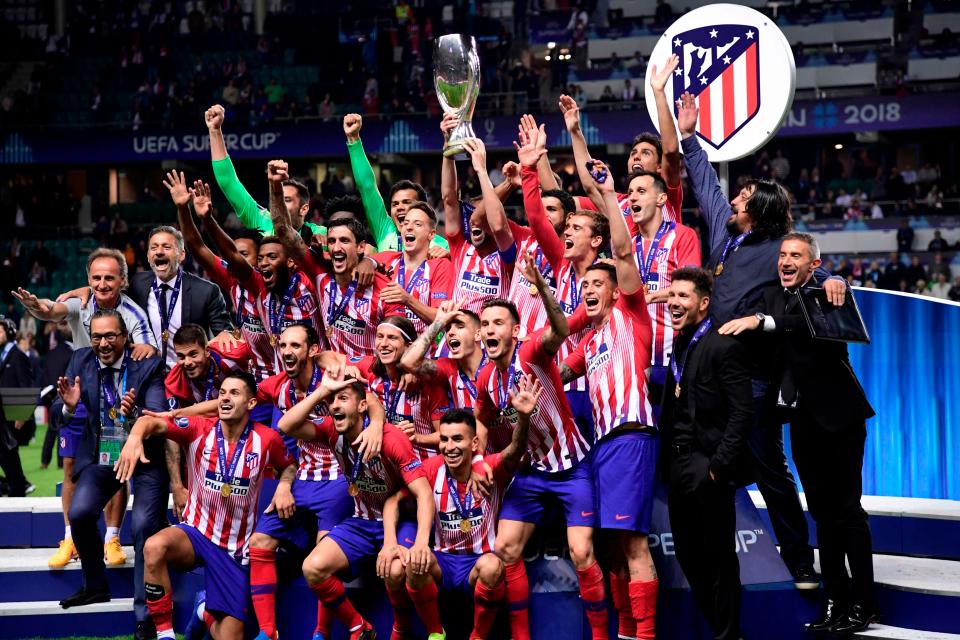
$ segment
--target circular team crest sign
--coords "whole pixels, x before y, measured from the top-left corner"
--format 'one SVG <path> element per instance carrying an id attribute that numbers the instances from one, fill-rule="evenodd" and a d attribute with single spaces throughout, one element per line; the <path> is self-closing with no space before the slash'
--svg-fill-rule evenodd
<path id="1" fill-rule="evenodd" d="M 671 54 L 679 55 L 680 63 L 664 90 L 677 115 L 676 99 L 687 90 L 694 95 L 700 110 L 696 133 L 711 162 L 732 161 L 751 154 L 775 135 L 792 105 L 796 80 L 795 61 L 788 41 L 772 19 L 751 8 L 732 4 L 715 4 L 701 7 L 686 14 L 673 23 L 660 38 L 650 55 L 645 84 L 647 109 L 653 122 L 658 123 L 655 101 L 649 83 L 653 63 L 661 69 Z"/>

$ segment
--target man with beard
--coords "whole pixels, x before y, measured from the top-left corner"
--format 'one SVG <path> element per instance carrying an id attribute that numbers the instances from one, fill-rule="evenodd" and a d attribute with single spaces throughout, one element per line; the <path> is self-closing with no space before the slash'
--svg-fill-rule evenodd
<path id="1" fill-rule="evenodd" d="M 791 227 L 789 195 L 782 186 L 772 180 L 753 180 L 744 185 L 733 200 L 728 202 L 721 190 L 717 175 L 695 135 L 699 110 L 694 97 L 687 92 L 680 97 L 677 125 L 680 131 L 689 181 L 708 226 L 711 256 L 708 265 L 715 277 L 710 304 L 710 319 L 718 327 L 730 320 L 748 315 L 768 286 L 778 283 L 777 262 L 781 240 Z M 750 435 L 748 445 L 757 473 L 757 485 L 766 503 L 784 562 L 793 575 L 795 586 L 800 589 L 817 589 L 820 581 L 813 568 L 813 551 L 809 544 L 806 520 L 800 503 L 795 481 L 786 461 L 783 445 L 782 425 L 765 399 L 770 382 L 762 362 L 767 356 L 760 345 L 752 345 L 754 413 L 757 422 Z M 842 278 L 832 278 L 820 268 L 820 274 L 829 298 L 836 305 L 842 304 L 847 287 Z"/>
<path id="2" fill-rule="evenodd" d="M 416 374 L 424 384 L 438 383 L 446 395 L 452 407 L 463 409 L 472 409 L 476 403 L 478 374 L 487 360 L 481 344 L 480 331 L 480 318 L 472 311 L 461 309 L 461 302 L 448 301 L 441 305 L 433 322 L 405 351 L 399 365 L 402 370 Z M 441 331 L 444 331 L 444 342 L 448 356 L 434 359 L 426 358 Z"/>
<path id="3" fill-rule="evenodd" d="M 119 477 L 115 470 L 124 436 L 125 423 L 136 418 L 142 409 L 161 411 L 165 408 L 162 361 L 155 357 L 134 361 L 126 352 L 128 332 L 120 312 L 112 309 L 98 309 L 90 320 L 90 337 L 92 348 L 81 348 L 74 352 L 64 377 L 58 380 L 58 398 L 51 410 L 63 412 L 65 420 L 70 420 L 81 401 L 87 410 L 87 419 L 77 447 L 74 471 L 75 490 L 69 512 L 69 519 L 84 574 L 83 588 L 59 603 L 64 608 L 109 601 L 110 596 L 97 527 L 97 523 L 107 503 L 121 488 L 128 477 Z M 145 540 L 164 526 L 169 482 L 162 441 L 151 439 L 145 444 L 150 462 L 140 467 L 135 475 L 136 489 L 132 514 L 135 556 L 134 585 L 134 611 L 137 622 L 134 638 L 152 637 L 153 631 L 145 604 L 143 551 Z"/>
<path id="4" fill-rule="evenodd" d="M 65 319 L 70 326 L 75 349 L 90 347 L 90 325 L 92 316 L 98 309 L 115 309 L 120 313 L 130 331 L 131 347 L 129 356 L 136 361 L 157 354 L 156 343 L 144 310 L 122 292 L 128 285 L 128 266 L 122 254 L 114 249 L 98 248 L 91 253 L 87 260 L 87 272 L 88 286 L 60 296 L 57 302 L 38 299 L 25 289 L 18 289 L 12 293 L 32 315 L 42 320 L 57 322 Z M 50 568 L 61 568 L 77 557 L 68 517 L 75 486 L 74 482 L 75 462 L 77 444 L 83 432 L 87 411 L 81 401 L 76 410 L 74 419 L 65 421 L 61 428 L 59 452 L 64 461 L 63 470 L 64 476 L 61 496 L 65 528 L 64 537 L 57 551 L 48 561 Z M 112 497 L 105 509 L 106 533 L 104 543 L 104 553 L 110 566 L 122 565 L 127 561 L 119 541 L 119 533 L 127 502 L 127 492 L 125 487 Z M 92 294 L 92 304 L 85 304 Z M 74 297 L 74 293 L 82 295 L 84 299 Z"/>
<path id="5" fill-rule="evenodd" d="M 271 235 L 275 233 L 268 208 L 260 206 L 243 186 L 238 177 L 227 151 L 222 129 L 225 113 L 221 105 L 217 104 L 210 107 L 205 113 L 204 117 L 209 133 L 212 164 L 215 180 L 244 226 L 263 235 Z M 283 201 L 295 230 L 299 233 L 321 236 L 325 234 L 325 228 L 304 220 L 310 205 L 310 193 L 306 186 L 299 181 L 288 179 L 283 183 Z"/>
<path id="6" fill-rule="evenodd" d="M 474 203 L 463 202 L 459 199 L 456 165 L 453 157 L 444 157 L 442 161 L 441 186 L 445 223 L 444 230 L 451 249 L 451 257 L 456 277 L 451 299 L 464 301 L 464 308 L 478 313 L 486 300 L 502 298 L 508 293 L 507 287 L 516 257 L 516 246 L 512 245 L 500 247 L 490 230 L 485 212 L 488 200 L 485 196 Z M 475 150 L 471 157 L 475 167 L 481 164 L 485 167 L 485 151 L 482 141 L 471 139 L 465 148 Z M 498 202 L 492 206 L 502 207 L 502 201 L 513 189 L 508 179 L 495 189 Z M 441 123 L 441 130 L 445 139 L 457 124 L 457 118 L 447 114 Z"/>
<path id="7" fill-rule="evenodd" d="M 157 628 L 158 638 L 173 640 L 173 597 L 168 564 L 185 571 L 203 565 L 206 597 L 204 618 L 213 637 L 240 640 L 243 636 L 248 586 L 248 543 L 258 517 L 257 506 L 263 479 L 270 471 L 280 478 L 276 494 L 267 510 L 289 514 L 293 507 L 289 498 L 295 467 L 276 432 L 252 419 L 249 411 L 255 404 L 256 383 L 250 373 L 234 371 L 228 374 L 219 387 L 217 417 L 162 417 L 150 415 L 137 420 L 123 448 L 116 473 L 119 478 L 127 479 L 149 461 L 149 440 L 162 435 L 188 449 L 190 497 L 184 522 L 154 534 L 144 548 L 147 569 L 144 577 L 148 608 Z"/>
<path id="8" fill-rule="evenodd" d="M 354 379 L 339 380 L 328 374 L 313 392 L 284 415 L 280 422 L 281 429 L 302 441 L 319 441 L 332 448 L 349 482 L 349 495 L 354 499 L 354 513 L 337 524 L 315 547 L 303 564 L 303 572 L 309 586 L 324 606 L 347 627 L 350 640 L 372 640 L 377 636 L 372 626 L 356 611 L 346 594 L 341 577 L 345 574 L 356 578 L 364 563 L 380 555 L 379 564 L 386 564 L 390 575 L 386 581 L 388 594 L 394 607 L 396 633 L 390 636 L 392 640 L 403 637 L 401 629 L 408 630 L 411 604 L 403 583 L 402 557 L 420 573 L 425 572 L 429 554 L 429 536 L 433 520 L 434 502 L 420 462 L 407 438 L 391 423 L 384 426 L 382 451 L 379 456 L 364 463 L 355 444 L 368 422 L 365 384 Z M 387 498 L 405 485 L 415 497 L 417 506 L 416 522 L 405 522 L 389 532 L 384 529 L 382 510 Z M 316 424 L 308 418 L 312 407 L 327 398 L 331 414 Z"/>
<path id="9" fill-rule="evenodd" d="M 518 154 L 521 164 L 525 208 L 540 249 L 556 280 L 556 297 L 566 315 L 573 314 L 582 301 L 581 282 L 588 268 L 598 260 L 601 252 L 609 248 L 609 222 L 601 212 L 590 210 L 578 210 L 566 216 L 561 240 L 547 218 L 541 196 L 538 175 L 536 168 L 540 158 L 545 154 L 546 135 L 542 124 L 539 129 L 521 129 Z M 594 429 L 592 410 L 585 380 L 575 379 L 565 389 L 577 425 L 583 434 L 592 438 Z M 557 359 L 562 362 L 585 336 L 585 329 L 571 334 L 561 347 Z"/>
<path id="10" fill-rule="evenodd" d="M 666 100 L 665 87 L 679 63 L 679 57 L 673 54 L 659 73 L 654 64 L 651 82 L 657 106 L 660 136 L 652 132 L 641 133 L 634 138 L 626 165 L 627 175 L 639 170 L 660 174 L 667 186 L 667 200 L 663 208 L 663 219 L 672 222 L 679 222 L 683 198 L 680 148 L 670 104 Z M 580 127 L 580 117 L 578 105 L 571 97 L 561 94 L 559 104 L 566 126 L 571 138 L 576 168 L 582 184 L 587 184 L 592 179 L 587 164 L 591 157 L 584 135 Z M 617 194 L 617 199 L 624 217 L 631 221 L 631 213 L 628 194 Z M 597 208 L 588 197 L 580 197 L 579 206 L 586 209 Z"/>
<path id="11" fill-rule="evenodd" d="M 548 310 L 549 326 L 519 343 L 520 318 L 513 304 L 505 300 L 488 300 L 481 315 L 481 334 L 490 362 L 481 371 L 478 381 L 478 398 L 475 412 L 479 421 L 487 427 L 489 447 L 493 452 L 504 449 L 517 425 L 517 413 L 509 404 L 509 393 L 514 389 L 521 373 L 534 377 L 544 385 L 544 391 L 530 419 L 530 464 L 518 472 L 506 493 L 495 545 L 497 553 L 505 563 L 506 597 L 510 610 L 512 637 L 516 640 L 530 639 L 527 604 L 529 589 L 521 552 L 544 516 L 546 502 L 556 499 L 562 505 L 566 519 L 568 544 L 580 585 L 580 591 L 593 638 L 607 638 L 607 621 L 603 575 L 595 559 L 593 547 L 593 529 L 596 524 L 595 501 L 589 458 L 589 444 L 574 423 L 556 362 L 556 355 L 571 331 L 579 331 L 584 321 L 572 326 L 533 262 L 533 257 L 528 255 L 524 264 L 526 278 L 535 284 Z"/>
<path id="12" fill-rule="evenodd" d="M 235 370 L 248 371 L 250 352 L 247 343 L 239 343 L 234 350 L 228 351 L 218 345 L 208 343 L 205 331 L 199 325 L 187 324 L 178 329 L 173 338 L 174 350 L 177 357 L 177 363 L 166 376 L 164 384 L 166 392 L 168 408 L 172 410 L 214 400 L 221 382 L 228 373 Z"/>
<path id="13" fill-rule="evenodd" d="M 664 450 L 663 464 L 669 479 L 668 507 L 676 555 L 698 605 L 717 640 L 735 640 L 740 638 L 740 573 L 735 541 L 736 525 L 735 493 L 737 488 L 751 482 L 746 440 L 754 422 L 749 365 L 745 347 L 738 339 L 719 334 L 710 316 L 712 278 L 705 269 L 683 268 L 674 271 L 668 301 L 677 342 L 671 361 L 672 375 L 667 379 L 661 423 Z"/>
<path id="14" fill-rule="evenodd" d="M 615 265 L 602 262 L 589 267 L 584 278 L 583 291 L 584 309 L 592 327 L 561 366 L 561 380 L 567 381 L 580 376 L 587 378 L 592 406 L 595 444 L 590 454 L 599 525 L 607 541 L 611 567 L 610 576 L 613 601 L 619 613 L 619 636 L 648 640 L 654 639 L 658 580 L 648 544 L 658 452 L 658 442 L 653 411 L 648 398 L 646 369 L 649 365 L 652 329 L 645 299 L 646 290 L 634 257 L 634 245 L 618 206 L 611 178 L 601 183 L 594 182 L 584 185 L 589 193 L 598 194 L 610 226 Z M 595 169 L 610 172 L 603 163 L 595 160 Z"/>
<path id="15" fill-rule="evenodd" d="M 406 317 L 412 321 L 417 332 L 422 332 L 428 323 L 432 322 L 436 314 L 436 308 L 450 297 L 453 275 L 450 261 L 446 258 L 428 259 L 431 241 L 436 236 L 437 214 L 427 202 L 415 201 L 408 206 L 401 226 L 403 251 L 383 251 L 374 257 L 380 265 L 390 271 L 393 282 L 382 290 L 382 299 L 389 304 L 396 304 L 406 307 Z"/>
<path id="16" fill-rule="evenodd" d="M 301 264 L 303 271 L 315 280 L 318 297 L 318 313 L 324 324 L 327 342 L 332 350 L 352 358 L 373 354 L 375 350 L 374 342 L 377 326 L 386 316 L 404 314 L 403 307 L 383 301 L 382 291 L 389 285 L 389 280 L 381 274 L 376 273 L 372 284 L 362 286 L 357 278 L 356 269 L 365 248 L 365 231 L 357 220 L 344 218 L 333 221 L 327 227 L 327 239 L 331 268 L 319 264 L 297 234 L 293 232 L 280 201 L 281 191 L 278 187 L 286 177 L 287 165 L 283 160 L 272 160 L 268 165 L 268 176 L 270 181 L 273 223 L 288 252 Z"/>
<path id="17" fill-rule="evenodd" d="M 351 164 L 351 168 L 366 214 L 367 222 L 373 235 L 377 252 L 395 251 L 403 252 L 405 247 L 399 231 L 403 229 L 406 214 L 414 202 L 423 202 L 427 200 L 426 193 L 422 186 L 409 180 L 401 180 L 392 186 L 390 192 L 390 210 L 388 214 L 382 197 L 378 188 L 375 175 L 360 138 L 360 131 L 362 127 L 362 118 L 358 113 L 346 114 L 343 120 L 343 128 L 347 141 L 347 148 Z M 443 238 L 435 234 L 430 241 L 429 258 L 443 257 L 448 251 L 448 242 Z"/>

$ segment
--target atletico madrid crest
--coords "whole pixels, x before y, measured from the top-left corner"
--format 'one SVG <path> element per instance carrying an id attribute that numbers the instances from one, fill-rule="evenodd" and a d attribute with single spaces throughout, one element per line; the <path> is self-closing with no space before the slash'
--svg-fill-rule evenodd
<path id="1" fill-rule="evenodd" d="M 700 138 L 718 150 L 758 113 L 760 105 L 759 44 L 760 36 L 758 28 L 748 25 L 725 24 L 701 27 L 676 34 L 671 43 L 671 51 L 680 57 L 680 66 L 675 70 L 673 78 L 673 94 L 676 99 L 686 91 L 694 95 L 699 107 L 697 133 Z"/>

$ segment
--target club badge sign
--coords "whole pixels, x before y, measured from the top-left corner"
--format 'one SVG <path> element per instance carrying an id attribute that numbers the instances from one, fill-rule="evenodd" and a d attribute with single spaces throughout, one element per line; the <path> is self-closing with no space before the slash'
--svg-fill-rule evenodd
<path id="1" fill-rule="evenodd" d="M 656 44 L 650 57 L 651 62 L 660 68 L 671 54 L 678 55 L 680 62 L 665 90 L 676 114 L 676 101 L 686 90 L 694 95 L 700 111 L 697 134 L 711 162 L 732 161 L 751 154 L 775 135 L 792 105 L 796 80 L 795 61 L 788 41 L 773 20 L 752 8 L 729 4 L 713 4 L 696 9 L 686 14 L 671 25 Z M 655 101 L 649 84 L 652 64 L 647 67 L 646 88 L 646 103 L 652 122 L 658 123 Z"/>

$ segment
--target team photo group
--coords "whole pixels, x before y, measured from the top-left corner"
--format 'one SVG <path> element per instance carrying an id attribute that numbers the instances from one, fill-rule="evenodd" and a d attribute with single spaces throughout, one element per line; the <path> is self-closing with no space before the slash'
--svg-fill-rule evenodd
<path id="1" fill-rule="evenodd" d="M 303 576 L 316 598 L 314 640 L 331 640 L 337 624 L 354 640 L 372 640 L 378 633 L 344 586 L 359 576 L 381 580 L 394 615 L 390 638 L 445 638 L 442 592 L 459 592 L 474 601 L 470 640 L 490 639 L 499 614 L 513 640 L 531 638 L 530 590 L 523 550 L 539 528 L 564 532 L 591 638 L 655 639 L 659 585 L 649 537 L 656 493 L 665 493 L 677 560 L 714 638 L 741 639 L 740 567 L 736 547 L 736 491 L 755 481 L 766 502 L 783 559 L 798 589 L 824 589 L 826 607 L 805 629 L 844 635 L 864 630 L 877 619 L 870 532 L 860 500 L 866 421 L 873 413 L 840 341 L 816 340 L 802 310 L 807 298 L 838 308 L 852 304 L 846 281 L 823 270 L 815 237 L 793 231 L 789 195 L 780 183 L 759 178 L 735 188 L 728 199 L 697 135 L 703 115 L 691 93 L 669 98 L 665 89 L 682 61 L 673 55 L 649 63 L 659 134 L 625 130 L 627 166 L 611 166 L 591 156 L 576 100 L 564 94 L 558 101 L 584 194 L 570 195 L 551 166 L 545 126 L 526 114 L 517 122 L 515 155 L 492 180 L 484 144 L 450 111 L 436 125 L 441 201 L 435 210 L 422 185 L 403 179 L 382 198 L 362 142 L 363 117 L 351 113 L 342 118 L 345 146 L 359 194 L 329 200 L 323 226 L 305 221 L 311 193 L 282 158 L 264 163 L 269 202 L 252 198 L 264 185 L 241 185 L 224 142 L 225 109 L 215 104 L 204 113 L 213 165 L 203 176 L 168 171 L 169 218 L 155 221 L 146 249 L 150 270 L 131 275 L 120 251 L 98 247 L 87 258 L 87 285 L 48 301 L 23 288 L 13 292 L 25 310 L 40 320 L 68 323 L 76 350 L 56 390 L 63 472 L 64 537 L 49 566 L 82 565 L 83 588 L 60 602 L 66 609 L 110 600 L 107 565 L 126 561 L 117 536 L 132 484 L 135 638 L 174 638 L 172 574 L 203 566 L 202 618 L 213 638 L 278 637 L 278 549 L 299 549 Z M 782 438 L 789 422 L 792 456 L 817 532 L 820 573 Z M 248 230 L 230 236 L 210 213 L 218 188 Z M 708 233 L 681 224 L 682 177 L 698 203 Z M 521 193 L 526 226 L 508 218 L 502 201 Z M 478 192 L 458 180 L 458 162 L 476 173 Z M 189 258 L 207 278 L 182 268 Z"/>

